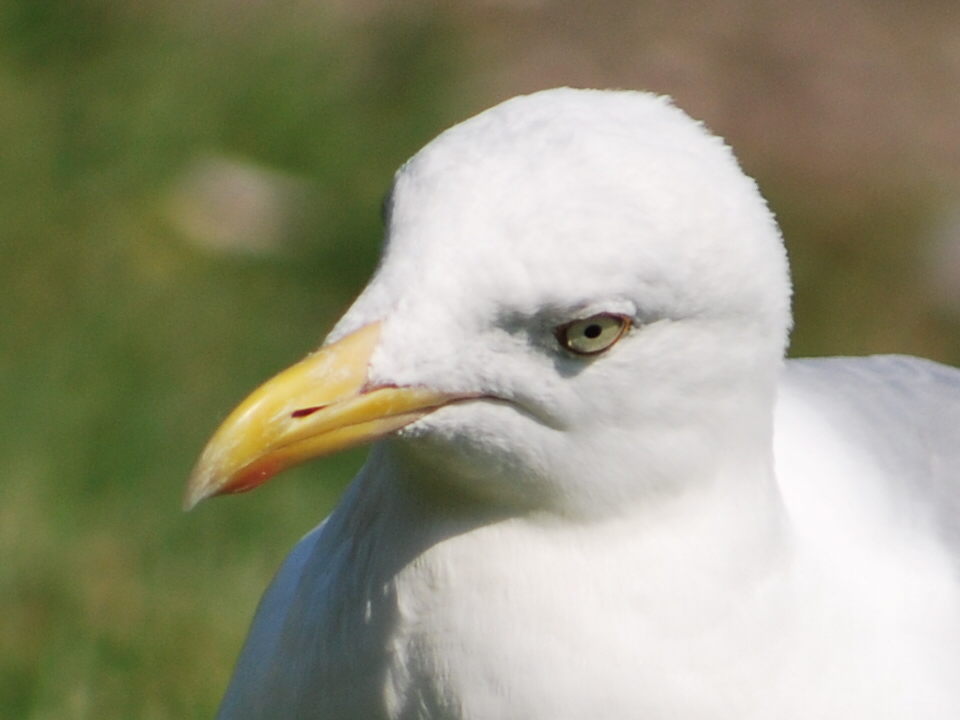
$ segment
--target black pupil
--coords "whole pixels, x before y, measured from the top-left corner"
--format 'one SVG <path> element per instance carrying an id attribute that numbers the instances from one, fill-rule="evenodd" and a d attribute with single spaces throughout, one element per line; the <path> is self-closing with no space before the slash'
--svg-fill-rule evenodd
<path id="1" fill-rule="evenodd" d="M 592 324 L 587 326 L 584 330 L 584 335 L 590 339 L 594 339 L 600 336 L 602 332 L 602 327 L 597 324 Z"/>

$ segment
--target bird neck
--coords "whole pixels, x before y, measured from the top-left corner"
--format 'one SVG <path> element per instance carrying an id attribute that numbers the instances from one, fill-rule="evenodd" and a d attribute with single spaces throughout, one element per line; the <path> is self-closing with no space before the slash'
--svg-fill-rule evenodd
<path id="1" fill-rule="evenodd" d="M 783 536 L 779 498 L 764 481 L 719 477 L 615 516 L 584 518 L 546 512 L 524 513 L 458 493 L 431 489 L 411 475 L 416 469 L 380 446 L 337 514 L 350 516 L 340 534 L 334 518 L 330 528 L 353 548 L 347 577 L 364 579 L 376 615 L 379 602 L 389 640 L 377 634 L 367 645 L 394 648 L 384 672 L 398 683 L 398 698 L 430 692 L 433 667 L 479 668 L 499 685 L 510 686 L 533 671 L 555 678 L 575 667 L 630 667 L 638 694 L 683 698 L 682 688 L 659 689 L 669 679 L 657 659 L 668 655 L 693 666 L 705 655 L 716 658 L 716 669 L 763 674 L 741 638 L 775 635 L 791 624 L 790 555 Z M 450 677 L 448 690 L 467 705 L 485 708 L 488 698 L 471 696 L 469 678 Z M 506 632 L 517 640 L 518 651 L 504 654 L 501 639 Z M 364 620 L 358 630 L 369 634 L 379 627 Z M 636 667 L 637 648 L 652 662 Z M 459 639 L 453 646 L 436 642 L 450 634 Z M 545 658 L 535 650 L 547 645 L 555 649 Z M 623 707 L 636 698 L 628 692 Z"/>
<path id="2" fill-rule="evenodd" d="M 709 475 L 655 492 L 631 495 L 615 506 L 608 497 L 590 506 L 531 509 L 463 491 L 461 484 L 437 475 L 436 467 L 423 467 L 388 445 L 379 445 L 372 456 L 371 488 L 397 542 L 410 542 L 409 556 L 451 538 L 479 532 L 481 536 L 496 526 L 495 534 L 510 528 L 535 528 L 575 539 L 578 534 L 617 537 L 617 543 L 637 553 L 636 561 L 648 563 L 652 569 L 684 567 L 702 570 L 702 575 L 731 576 L 747 570 L 763 575 L 771 563 L 789 553 L 786 515 L 772 468 L 772 452 L 768 446 L 763 450 L 723 454 Z"/>

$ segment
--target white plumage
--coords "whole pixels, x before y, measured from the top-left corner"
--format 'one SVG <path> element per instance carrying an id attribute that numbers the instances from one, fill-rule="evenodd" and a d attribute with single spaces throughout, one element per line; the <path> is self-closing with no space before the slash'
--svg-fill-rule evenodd
<path id="1" fill-rule="evenodd" d="M 241 719 L 636 720 L 957 720 L 960 706 L 960 373 L 931 362 L 899 357 L 782 362 L 790 322 L 788 265 L 776 225 L 752 181 L 743 175 L 728 148 L 664 99 L 641 93 L 558 89 L 508 101 L 440 135 L 398 172 L 391 196 L 383 262 L 327 343 L 370 337 L 354 396 L 429 391 L 434 399 L 379 414 L 402 419 L 363 437 L 382 437 L 332 516 L 295 547 L 263 599 L 218 717 Z M 221 455 L 208 451 L 192 483 L 191 503 L 209 494 L 248 487 L 280 468 L 323 451 L 284 440 L 262 464 L 231 486 Z M 571 322 L 592 318 L 630 326 L 609 348 L 587 355 L 570 350 Z M 294 399 L 268 419 L 289 424 L 324 415 L 344 392 L 329 400 Z"/>

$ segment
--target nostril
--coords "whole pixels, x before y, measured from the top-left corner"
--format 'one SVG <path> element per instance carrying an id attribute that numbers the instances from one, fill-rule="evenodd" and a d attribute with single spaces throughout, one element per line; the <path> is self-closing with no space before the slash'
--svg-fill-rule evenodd
<path id="1" fill-rule="evenodd" d="M 301 418 L 309 416 L 326 406 L 314 406 L 316 407 L 311 407 L 299 409 L 291 413 L 291 418 Z"/>

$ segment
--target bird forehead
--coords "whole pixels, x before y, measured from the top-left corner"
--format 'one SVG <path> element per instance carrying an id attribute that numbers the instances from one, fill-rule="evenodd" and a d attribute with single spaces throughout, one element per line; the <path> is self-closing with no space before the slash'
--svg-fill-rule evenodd
<path id="1" fill-rule="evenodd" d="M 753 182 L 743 175 L 727 146 L 665 100 L 643 93 L 555 90 L 509 101 L 444 132 L 399 170 L 391 196 L 384 256 L 377 275 L 356 309 L 370 321 L 404 308 L 408 316 L 487 320 L 507 312 L 532 313 L 543 307 L 576 308 L 610 298 L 629 298 L 649 311 L 677 315 L 734 308 L 739 312 L 765 305 L 774 308 L 774 324 L 787 324 L 789 286 L 779 233 Z"/>
<path id="2" fill-rule="evenodd" d="M 458 187 L 453 193 L 442 182 L 433 187 L 412 187 L 408 193 L 399 192 L 388 232 L 387 250 L 377 282 L 390 286 L 384 294 L 403 298 L 404 304 L 443 304 L 446 309 L 461 305 L 477 315 L 495 316 L 508 311 L 533 314 L 540 308 L 573 309 L 610 298 L 628 297 L 647 305 L 657 298 L 696 299 L 705 285 L 696 279 L 698 265 L 711 269 L 716 265 L 705 260 L 717 251 L 718 222 L 697 219 L 680 209 L 670 218 L 649 208 L 650 201 L 624 184 L 597 193 L 584 186 L 580 192 L 555 191 L 549 174 L 542 178 L 528 176 L 530 188 L 522 197 L 493 184 L 491 192 L 480 183 L 471 188 L 465 183 L 449 183 Z M 682 199 L 674 195 L 675 205 L 683 206 Z M 736 255 L 729 252 L 725 257 L 729 263 Z M 711 214 L 701 207 L 703 217 Z"/>
<path id="3" fill-rule="evenodd" d="M 591 276 L 602 282 L 625 267 L 634 273 L 673 267 L 682 273 L 685 262 L 721 254 L 726 264 L 737 262 L 737 247 L 755 242 L 757 233 L 742 233 L 742 217 L 767 215 L 754 185 L 743 177 L 729 150 L 680 111 L 649 94 L 559 90 L 510 101 L 445 132 L 429 144 L 398 172 L 393 192 L 387 242 L 388 255 L 399 255 L 423 268 L 433 266 L 475 277 L 484 270 L 533 281 L 541 273 L 554 284 L 566 274 L 571 283 Z"/>

